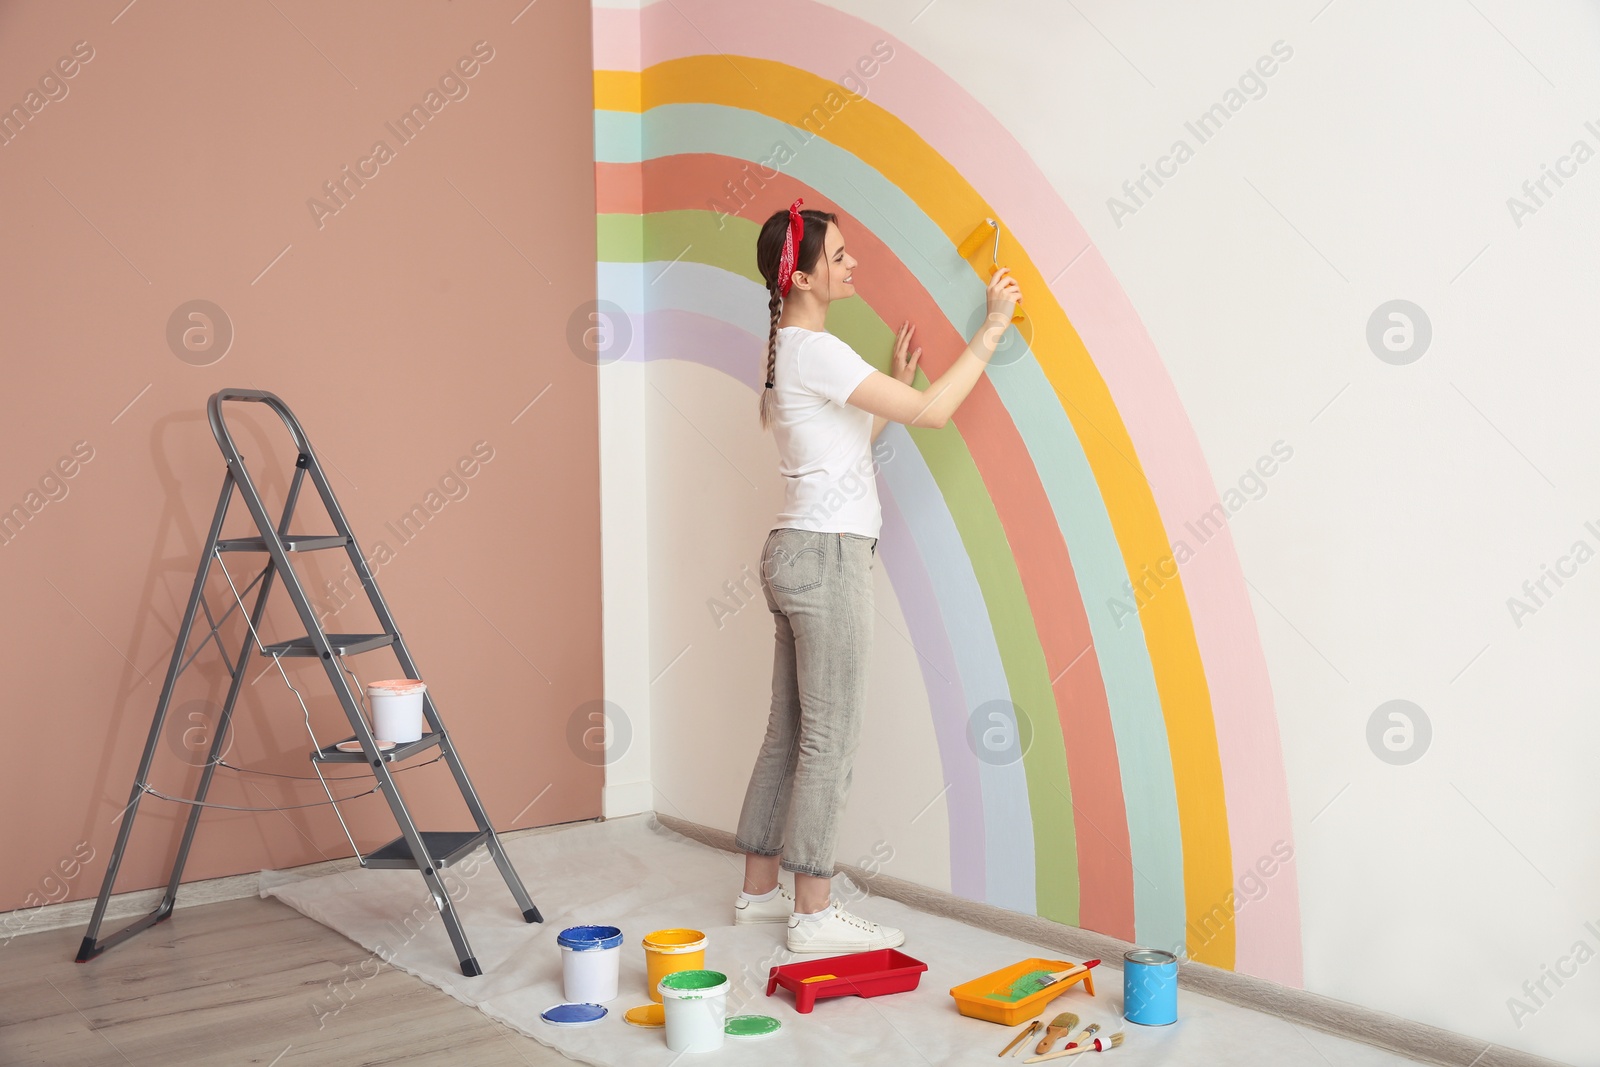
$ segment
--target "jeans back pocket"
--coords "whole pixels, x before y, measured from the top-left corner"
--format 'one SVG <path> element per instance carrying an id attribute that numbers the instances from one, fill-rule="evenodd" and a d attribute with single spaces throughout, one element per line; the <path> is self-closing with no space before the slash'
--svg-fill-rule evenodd
<path id="1" fill-rule="evenodd" d="M 816 535 L 798 531 L 786 531 L 787 536 L 781 534 L 767 562 L 768 583 L 775 590 L 790 594 L 802 592 L 819 586 L 822 582 L 824 570 L 824 553 Z"/>

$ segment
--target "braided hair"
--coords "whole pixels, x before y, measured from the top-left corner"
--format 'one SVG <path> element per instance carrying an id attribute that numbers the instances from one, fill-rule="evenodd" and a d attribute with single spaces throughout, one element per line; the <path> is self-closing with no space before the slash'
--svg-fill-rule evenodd
<path id="1" fill-rule="evenodd" d="M 780 294 L 779 263 L 789 222 L 787 208 L 773 213 L 762 226 L 756 242 L 757 266 L 768 289 L 770 325 L 766 359 L 764 383 L 759 404 L 759 416 L 763 429 L 770 426 L 770 396 L 774 386 L 775 362 L 778 326 L 783 298 Z M 804 230 L 796 258 L 796 269 L 809 272 L 822 258 L 828 223 L 837 224 L 836 214 L 804 208 L 800 213 L 804 224 Z"/>

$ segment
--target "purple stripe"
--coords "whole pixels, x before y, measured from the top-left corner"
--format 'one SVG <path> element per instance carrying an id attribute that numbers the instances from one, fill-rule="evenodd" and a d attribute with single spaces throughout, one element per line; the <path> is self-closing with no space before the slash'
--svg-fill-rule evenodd
<path id="1" fill-rule="evenodd" d="M 628 319 L 634 334 L 622 359 L 628 361 L 672 359 L 698 363 L 720 371 L 755 391 L 761 383 L 765 337 L 756 338 L 751 333 L 722 320 L 679 309 L 655 309 L 641 317 L 637 311 L 630 311 Z M 648 346 L 642 341 L 646 335 L 649 339 Z"/>
<path id="2" fill-rule="evenodd" d="M 918 551 L 910 529 L 884 478 L 877 479 L 883 520 L 879 538 L 882 563 L 895 591 L 923 677 L 948 788 L 946 795 L 951 851 L 951 893 L 975 901 L 985 901 L 986 873 L 983 803 L 977 765 L 967 744 L 967 717 L 964 693 L 928 571 Z"/>

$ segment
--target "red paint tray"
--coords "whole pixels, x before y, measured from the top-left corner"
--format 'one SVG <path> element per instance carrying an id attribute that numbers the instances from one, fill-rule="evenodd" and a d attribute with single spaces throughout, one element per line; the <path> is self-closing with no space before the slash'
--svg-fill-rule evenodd
<path id="1" fill-rule="evenodd" d="M 849 995 L 868 997 L 904 992 L 915 989 L 928 965 L 894 949 L 881 950 L 809 960 L 771 968 L 766 993 L 771 997 L 780 985 L 794 994 L 796 1010 L 803 1014 L 812 1012 L 816 999 Z"/>

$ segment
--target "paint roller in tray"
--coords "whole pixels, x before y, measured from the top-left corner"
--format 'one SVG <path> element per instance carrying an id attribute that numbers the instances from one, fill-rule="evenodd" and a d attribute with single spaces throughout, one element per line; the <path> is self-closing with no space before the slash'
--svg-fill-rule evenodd
<path id="1" fill-rule="evenodd" d="M 989 273 L 991 278 L 999 268 L 998 255 L 1001 228 L 997 219 L 987 218 L 958 247 L 958 254 L 965 260 L 969 260 L 990 237 L 992 232 L 991 269 Z M 1020 305 L 1013 310 L 1012 322 L 1022 322 L 1025 317 Z"/>

